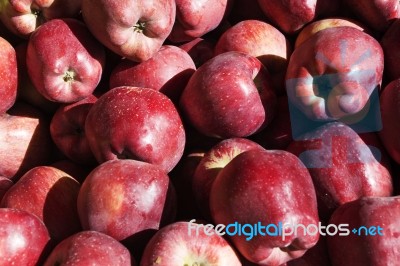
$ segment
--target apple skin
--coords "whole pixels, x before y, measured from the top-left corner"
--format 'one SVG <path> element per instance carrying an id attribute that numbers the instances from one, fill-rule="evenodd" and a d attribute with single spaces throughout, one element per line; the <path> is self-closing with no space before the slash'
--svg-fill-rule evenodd
<path id="1" fill-rule="evenodd" d="M 118 0 L 82 0 L 82 15 L 86 24 L 94 36 L 105 46 L 116 53 L 133 61 L 141 62 L 149 59 L 158 51 L 170 33 L 174 24 L 176 13 L 176 6 L 174 0 L 151 0 L 153 1 L 137 0 L 120 1 Z"/>
<path id="2" fill-rule="evenodd" d="M 234 250 L 230 245 L 223 237 L 218 235 L 212 230 L 213 235 L 206 235 L 204 231 L 200 229 L 198 235 L 196 235 L 196 226 L 201 226 L 195 223 L 191 224 L 194 228 L 190 236 L 188 231 L 189 229 L 189 222 L 185 222 L 181 221 L 170 224 L 160 229 L 150 240 L 146 247 L 140 262 L 140 266 L 152 266 L 161 265 L 165 266 L 188 265 L 204 265 L 235 266 L 242 265 Z"/>
<path id="3" fill-rule="evenodd" d="M 384 89 L 380 96 L 381 117 L 382 121 L 382 129 L 378 133 L 381 140 L 383 144 L 390 156 L 396 163 L 400 164 L 400 141 L 398 137 L 399 136 L 400 128 L 396 118 L 400 113 L 400 109 L 398 105 L 398 102 L 400 98 L 400 78 L 389 83 Z"/>
<path id="4" fill-rule="evenodd" d="M 365 106 L 374 90 L 380 88 L 383 72 L 383 52 L 379 43 L 371 36 L 353 27 L 334 27 L 317 32 L 305 42 L 295 49 L 289 61 L 286 77 L 286 87 L 290 104 L 296 107 L 312 120 L 328 120 L 339 119 L 357 113 Z"/>
<path id="5" fill-rule="evenodd" d="M 0 252 L 3 256 L 0 256 L 0 265 L 25 265 L 30 266 L 39 265 L 42 258 L 47 250 L 47 246 L 50 240 L 49 234 L 43 222 L 35 215 L 22 210 L 7 208 L 0 208 Z"/>
<path id="6" fill-rule="evenodd" d="M 119 241 L 123 241 L 127 243 L 132 243 L 136 246 L 142 244 L 143 238 L 148 238 L 154 231 L 159 230 L 167 200 L 167 194 L 169 186 L 169 179 L 166 173 L 158 166 L 143 162 L 126 159 L 124 160 L 113 160 L 105 162 L 94 169 L 88 176 L 82 184 L 78 198 L 78 213 L 84 230 L 94 230 L 107 234 Z"/>
<path id="7" fill-rule="evenodd" d="M 17 102 L 6 114 L 0 115 L 0 175 L 15 181 L 27 171 L 33 167 L 46 164 L 51 160 L 54 147 L 51 138 L 49 130 L 49 122 L 46 116 L 41 112 L 32 106 Z"/>
<path id="8" fill-rule="evenodd" d="M 400 52 L 398 48 L 400 43 L 400 19 L 396 19 L 393 23 L 383 35 L 380 42 L 384 52 L 385 60 L 385 74 L 388 78 L 389 82 L 400 78 L 400 71 L 398 67 L 398 63 L 400 59 Z M 400 6 L 399 9 L 400 11 Z"/>
<path id="9" fill-rule="evenodd" d="M 291 143 L 287 150 L 298 156 L 308 168 L 312 177 L 316 191 L 318 201 L 319 215 L 323 221 L 327 221 L 335 209 L 347 202 L 355 200 L 365 196 L 391 196 L 393 192 L 393 186 L 391 174 L 374 156 L 370 149 L 363 141 L 356 132 L 346 125 L 338 122 L 331 122 L 303 135 L 298 139 Z"/>
<path id="10" fill-rule="evenodd" d="M 257 149 L 265 150 L 260 145 L 250 140 L 243 138 L 232 138 L 223 140 L 210 149 L 203 157 L 197 166 L 192 179 L 192 192 L 194 195 L 197 205 L 200 209 L 206 219 L 211 220 L 211 216 L 209 208 L 209 198 L 212 185 L 218 174 L 230 161 L 243 152 L 250 150 Z"/>
<path id="11" fill-rule="evenodd" d="M 176 0 L 176 19 L 172 30 L 168 38 L 171 41 L 175 43 L 190 41 L 194 39 L 202 36 L 218 27 L 221 23 L 228 9 L 230 0 L 200 0 L 195 2 L 188 0 Z"/>
<path id="12" fill-rule="evenodd" d="M 0 109 L 0 114 L 4 113 L 15 103 L 17 95 L 18 78 L 17 61 L 15 49 L 13 47 L 6 39 L 0 37 L 0 88 L 1 86 L 0 95 L 1 100 Z"/>
<path id="13" fill-rule="evenodd" d="M 393 197 L 365 197 L 345 204 L 339 207 L 333 214 L 330 220 L 330 224 L 338 224 L 342 223 L 349 224 L 349 229 L 358 228 L 361 226 L 369 227 L 374 226 L 380 226 L 383 230 L 383 236 L 378 235 L 378 230 L 374 231 L 376 235 L 371 235 L 365 236 L 365 230 L 362 236 L 351 233 L 347 236 L 339 236 L 337 235 L 329 237 L 327 243 L 332 265 L 352 265 L 356 266 L 367 265 L 375 265 L 379 266 L 390 265 L 396 265 L 400 258 L 400 241 L 398 237 L 400 233 L 400 196 Z"/>
<path id="14" fill-rule="evenodd" d="M 320 31 L 328 28 L 337 27 L 342 27 L 344 26 L 353 27 L 356 29 L 369 33 L 369 30 L 363 25 L 359 22 L 353 19 L 349 18 L 333 17 L 335 18 L 327 18 L 318 20 L 311 23 L 307 25 L 301 30 L 296 38 L 295 45 L 295 49 L 316 33 Z"/>
<path id="15" fill-rule="evenodd" d="M 46 226 L 53 241 L 57 243 L 67 237 L 81 230 L 77 209 L 77 200 L 80 184 L 75 179 L 64 172 L 56 168 L 48 166 L 38 166 L 28 171 L 9 189 L 2 199 L 1 204 L 1 208 L 14 208 L 24 210 L 33 214 L 40 218 Z"/>
<path id="16" fill-rule="evenodd" d="M 215 55 L 230 51 L 237 51 L 246 53 L 259 59 L 271 74 L 276 91 L 280 93 L 281 88 L 284 88 L 284 81 L 289 57 L 292 51 L 291 45 L 287 38 L 277 29 L 273 26 L 265 22 L 258 20 L 245 20 L 236 24 L 224 32 L 219 39 L 215 47 Z"/>
<path id="17" fill-rule="evenodd" d="M 182 113 L 195 128 L 201 133 L 207 136 L 220 138 L 243 137 L 251 135 L 265 127 L 272 119 L 275 113 L 276 101 L 276 96 L 270 80 L 269 73 L 257 58 L 240 52 L 232 51 L 215 56 L 204 64 L 193 74 L 184 90 L 180 99 L 180 108 Z"/>
<path id="18" fill-rule="evenodd" d="M 106 265 L 127 266 L 136 265 L 127 248 L 115 239 L 105 234 L 94 231 L 81 231 L 65 239 L 55 247 L 45 261 L 44 266 L 61 265 L 74 265 L 78 266 L 95 265 Z"/>
<path id="19" fill-rule="evenodd" d="M 201 38 L 196 38 L 188 42 L 181 44 L 179 47 L 188 53 L 192 59 L 196 67 L 197 68 L 213 57 L 214 57 L 214 49 L 215 43 L 212 41 L 207 39 Z"/>
<path id="20" fill-rule="evenodd" d="M 160 92 L 149 88 L 145 88 L 122 86 L 113 89 L 102 95 L 92 107 L 87 116 L 85 124 L 85 131 L 90 147 L 99 163 L 109 160 L 126 158 L 139 160 L 158 165 L 167 172 L 171 171 L 182 157 L 185 145 L 185 133 L 181 119 L 177 110 L 171 100 Z"/>
<path id="21" fill-rule="evenodd" d="M 82 0 L 40 0 L 42 1 L 34 0 L 2 0 L 0 4 L 0 18 L 6 27 L 13 33 L 22 38 L 28 39 L 33 32 L 41 25 L 50 20 L 58 18 L 76 18 L 79 14 Z"/>
<path id="22" fill-rule="evenodd" d="M 110 78 L 110 88 L 113 88 L 121 86 L 130 86 L 150 88 L 160 91 L 166 95 L 175 102 L 177 102 L 181 94 L 189 79 L 196 69 L 196 67 L 192 59 L 186 51 L 178 47 L 170 45 L 164 45 L 155 54 L 152 58 L 140 63 L 125 59 L 120 62 L 114 69 Z"/>
<path id="23" fill-rule="evenodd" d="M 263 225 L 283 223 L 300 224 L 306 225 L 313 224 L 317 225 L 319 221 L 318 217 L 316 196 L 311 177 L 307 169 L 299 159 L 289 152 L 278 150 L 271 151 L 257 149 L 246 151 L 237 156 L 222 169 L 213 183 L 210 195 L 210 210 L 215 224 L 228 224 L 236 222 L 240 224 L 256 224 L 260 221 Z M 319 237 L 319 233 L 312 235 L 289 235 L 284 239 L 279 236 L 262 235 L 258 234 L 248 241 L 244 235 L 232 235 L 230 239 L 239 252 L 248 260 L 259 265 L 280 265 L 288 261 L 302 256 L 306 251 L 317 243 Z"/>
<path id="24" fill-rule="evenodd" d="M 90 109 L 97 100 L 97 96 L 91 95 L 84 99 L 71 104 L 64 104 L 60 106 L 53 116 L 50 125 L 50 131 L 53 141 L 63 154 L 69 159 L 79 164 L 88 165 L 96 165 L 97 162 L 89 146 L 85 132 L 85 121 Z"/>
<path id="25" fill-rule="evenodd" d="M 375 30 L 380 32 L 384 32 L 393 21 L 395 19 L 400 18 L 400 6 L 399 1 L 395 0 L 378 0 L 364 1 L 350 0 L 344 2 L 347 7 L 359 18 L 370 27 Z"/>
<path id="26" fill-rule="evenodd" d="M 91 95 L 100 81 L 105 58 L 105 52 L 103 46 L 93 38 L 85 25 L 80 21 L 73 19 L 54 19 L 44 24 L 33 33 L 29 40 L 26 58 L 27 70 L 32 82 L 35 87 L 43 96 L 52 101 L 67 103 L 79 101 Z"/>

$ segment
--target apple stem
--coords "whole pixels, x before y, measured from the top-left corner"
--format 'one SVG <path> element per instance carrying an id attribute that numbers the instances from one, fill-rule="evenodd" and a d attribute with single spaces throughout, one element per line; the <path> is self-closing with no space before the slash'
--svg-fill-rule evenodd
<path id="1" fill-rule="evenodd" d="M 71 70 L 68 70 L 63 77 L 63 79 L 65 82 L 69 82 L 73 81 L 75 76 L 75 72 Z"/>
<path id="2" fill-rule="evenodd" d="M 135 32 L 142 33 L 144 31 L 146 24 L 147 23 L 138 21 L 136 24 L 136 25 L 133 26 Z"/>

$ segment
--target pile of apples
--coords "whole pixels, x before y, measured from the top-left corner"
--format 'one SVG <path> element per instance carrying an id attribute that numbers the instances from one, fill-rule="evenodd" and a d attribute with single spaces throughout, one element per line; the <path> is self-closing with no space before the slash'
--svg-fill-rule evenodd
<path id="1" fill-rule="evenodd" d="M 0 0 L 0 265 L 125 265 L 158 266 L 315 265 L 398 265 L 400 258 L 400 202 L 398 181 L 400 158 L 400 6 L 399 0 L 201 0 Z M 284 223 L 320 226 L 326 229 L 312 234 L 287 234 L 286 238 L 255 232 L 249 241 L 247 234 L 220 234 L 222 225 L 235 224 L 266 225 Z M 348 225 L 349 234 L 340 236 L 335 228 Z M 368 231 L 356 230 L 364 226 Z"/>

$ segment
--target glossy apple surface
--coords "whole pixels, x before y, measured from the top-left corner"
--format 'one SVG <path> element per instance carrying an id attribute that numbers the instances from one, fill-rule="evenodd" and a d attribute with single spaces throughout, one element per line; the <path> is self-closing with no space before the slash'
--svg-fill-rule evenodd
<path id="1" fill-rule="evenodd" d="M 185 144 L 185 133 L 181 119 L 177 110 L 171 100 L 160 92 L 153 89 L 124 86 L 112 89 L 100 97 L 88 113 L 85 124 L 85 131 L 90 147 L 99 163 L 109 160 L 120 158 L 121 159 L 126 158 L 140 160 L 158 165 L 168 172 L 176 165 L 182 156 Z"/>
<path id="2" fill-rule="evenodd" d="M 15 49 L 13 47 L 6 39 L 0 37 L 0 89 L 1 87 L 0 94 L 1 103 L 0 106 L 0 114 L 5 113 L 15 102 L 17 94 L 18 78 L 17 61 Z"/>

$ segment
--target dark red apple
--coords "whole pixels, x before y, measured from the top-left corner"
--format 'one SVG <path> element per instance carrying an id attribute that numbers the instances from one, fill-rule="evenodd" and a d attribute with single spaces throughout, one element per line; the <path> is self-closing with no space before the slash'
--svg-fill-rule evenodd
<path id="1" fill-rule="evenodd" d="M 313 120 L 325 120 L 340 119 L 360 112 L 367 104 L 374 90 L 379 90 L 382 81 L 383 67 L 383 51 L 378 42 L 371 36 L 353 27 L 334 27 L 317 32 L 305 42 L 294 50 L 289 62 L 286 78 L 286 87 L 289 101 L 309 118 Z"/>
<path id="2" fill-rule="evenodd" d="M 84 230 L 95 230 L 106 234 L 116 239 L 125 243 L 129 243 L 135 246 L 141 245 L 147 241 L 149 236 L 161 227 L 163 213 L 166 209 L 167 199 L 167 193 L 169 186 L 169 179 L 166 173 L 158 166 L 143 162 L 126 159 L 124 160 L 112 160 L 104 163 L 95 168 L 83 182 L 78 198 L 78 210 L 80 219 Z"/>
<path id="3" fill-rule="evenodd" d="M 204 64 L 193 74 L 183 92 L 180 101 L 181 110 L 183 114 L 188 120 L 198 131 L 207 136 L 224 138 L 237 137 L 243 137 L 251 135 L 263 128 L 271 121 L 275 113 L 276 101 L 276 97 L 267 71 L 258 59 L 249 55 L 239 52 L 234 51 L 221 54 L 212 58 Z"/>
<path id="4" fill-rule="evenodd" d="M 82 0 L 1 0 L 1 8 L 0 17 L 5 26 L 12 32 L 17 35 L 26 39 L 28 39 L 33 32 L 40 26 L 47 21 L 58 18 L 74 18 L 78 17 L 81 7 Z"/>
<path id="5" fill-rule="evenodd" d="M 207 265 L 230 266 L 238 266 L 242 265 L 234 250 L 227 241 L 212 228 L 208 228 L 204 231 L 204 225 L 186 222 L 175 222 L 160 229 L 150 240 L 146 247 L 140 262 L 140 266 L 152 266 L 161 265 L 165 266 L 188 265 Z"/>
<path id="6" fill-rule="evenodd" d="M 312 234 L 304 234 L 304 229 L 295 230 L 298 224 L 309 227 L 309 225 L 318 226 L 319 221 L 315 191 L 310 174 L 302 162 L 295 156 L 289 152 L 277 150 L 271 151 L 256 149 L 243 152 L 233 159 L 222 169 L 213 183 L 210 195 L 210 208 L 214 223 L 229 226 L 229 238 L 240 253 L 251 262 L 261 265 L 279 265 L 303 255 L 306 251 L 317 243 L 319 236 L 319 232 L 314 230 Z M 235 228 L 238 224 L 242 225 L 241 229 Z M 253 226 L 259 226 L 256 230 Z"/>
<path id="7" fill-rule="evenodd" d="M 383 144 L 390 156 L 396 163 L 400 164 L 400 138 L 399 140 L 400 126 L 396 119 L 400 113 L 400 109 L 398 103 L 400 99 L 400 79 L 396 79 L 388 84 L 384 89 L 380 97 L 381 114 L 382 124 L 382 128 L 379 132 L 380 140 L 381 138 Z"/>
<path id="8" fill-rule="evenodd" d="M 0 108 L 0 114 L 5 113 L 15 102 L 17 94 L 18 78 L 17 61 L 15 49 L 13 47 L 6 39 L 0 37 L 0 97 L 1 101 Z"/>
<path id="9" fill-rule="evenodd" d="M 105 54 L 103 46 L 91 35 L 84 23 L 74 19 L 54 19 L 45 23 L 32 34 L 29 40 L 26 58 L 27 69 L 30 78 L 34 86 L 43 96 L 52 101 L 67 103 L 79 101 L 91 95 L 99 83 L 101 76 L 105 58 Z"/>
<path id="10" fill-rule="evenodd" d="M 50 239 L 48 232 L 44 224 L 37 216 L 22 210 L 7 208 L 0 208 L 0 265 L 19 265 L 34 266 L 40 264 L 42 255 L 45 254 L 46 247 Z"/>
<path id="11" fill-rule="evenodd" d="M 176 165 L 182 156 L 185 144 L 185 132 L 178 112 L 171 100 L 160 92 L 152 89 L 135 87 L 124 86 L 115 88 L 101 96 L 93 106 L 86 117 L 85 131 L 90 147 L 99 163 L 109 160 L 120 158 L 136 159 L 158 165 L 164 170 L 168 172 Z"/>
<path id="12" fill-rule="evenodd" d="M 389 82 L 400 78 L 400 71 L 398 67 L 398 63 L 400 59 L 400 49 L 398 49 L 400 42 L 400 19 L 396 19 L 393 23 L 384 34 L 381 39 L 380 43 L 384 52 L 385 60 L 385 75 L 389 78 Z M 400 11 L 400 6 L 399 9 Z"/>
<path id="13" fill-rule="evenodd" d="M 202 36 L 218 27 L 221 23 L 228 9 L 230 0 L 202 0 L 198 1 L 184 0 L 175 0 L 176 4 L 176 19 L 172 30 L 168 38 L 171 41 L 176 43 L 189 41 Z"/>
<path id="14" fill-rule="evenodd" d="M 49 122 L 46 116 L 34 107 L 21 103 L 17 103 L 5 114 L 0 115 L 0 175 L 16 181 L 20 177 L 27 171 L 33 167 L 46 164 L 51 160 L 53 151 L 53 145 L 49 130 Z"/>
<path id="15" fill-rule="evenodd" d="M 400 18 L 400 6 L 399 1 L 395 0 L 373 0 L 365 1 L 349 0 L 344 2 L 345 4 L 356 16 L 358 18 L 375 30 L 383 32 L 385 31 L 394 19 Z"/>
<path id="16" fill-rule="evenodd" d="M 74 103 L 61 105 L 53 116 L 50 125 L 50 130 L 51 136 L 55 144 L 66 157 L 79 164 L 88 165 L 95 165 L 97 162 L 89 146 L 85 132 L 85 125 L 86 117 L 90 109 L 96 101 L 98 99 L 93 94 L 84 99 Z"/>
<path id="17" fill-rule="evenodd" d="M 348 234 L 344 235 L 335 235 L 328 237 L 328 249 L 332 265 L 352 265 L 356 266 L 367 265 L 375 265 L 379 266 L 390 265 L 396 265 L 400 259 L 400 196 L 394 197 L 365 197 L 345 204 L 339 207 L 333 214 L 330 220 L 331 225 L 347 224 Z"/>
<path id="18" fill-rule="evenodd" d="M 197 38 L 193 40 L 192 40 L 181 45 L 179 47 L 187 52 L 190 56 L 195 64 L 197 68 L 199 67 L 214 56 L 214 48 L 215 44 L 211 41 L 206 39 L 201 38 Z"/>
<path id="19" fill-rule="evenodd" d="M 150 88 L 160 91 L 166 95 L 175 102 L 177 102 L 191 75 L 195 72 L 196 68 L 193 61 L 187 52 L 178 47 L 170 45 L 163 45 L 160 49 L 153 57 L 143 62 L 139 63 L 134 62 L 127 59 L 122 60 L 114 69 L 110 78 L 110 88 L 113 88 L 121 86 L 130 86 Z"/>
<path id="20" fill-rule="evenodd" d="M 392 178 L 390 172 L 375 157 L 371 150 L 363 141 L 356 132 L 346 125 L 338 122 L 333 122 L 324 125 L 314 130 L 303 135 L 290 144 L 288 150 L 298 156 L 308 168 L 312 177 L 316 191 L 318 201 L 319 215 L 322 220 L 327 221 L 334 210 L 341 205 L 347 202 L 353 201 L 365 196 L 391 196 L 393 192 Z"/>
<path id="21" fill-rule="evenodd" d="M 131 60 L 140 62 L 151 58 L 160 48 L 170 33 L 174 24 L 176 12 L 175 0 L 157 0 L 153 1 L 135 0 L 122 1 L 116 0 L 82 0 L 82 14 L 86 24 L 94 36 L 102 43 L 111 50 L 118 54 Z"/>
<path id="22" fill-rule="evenodd" d="M 303 0 L 299 1 L 281 0 L 258 0 L 259 5 L 266 16 L 269 19 L 276 25 L 284 32 L 288 34 L 292 34 L 299 30 L 306 24 L 314 20 L 316 15 L 317 0 Z"/>
<path id="23" fill-rule="evenodd" d="M 65 239 L 55 247 L 45 261 L 44 266 L 65 265 L 85 266 L 88 265 L 105 265 L 128 266 L 136 265 L 127 248 L 115 239 L 105 234 L 94 231 L 81 231 Z"/>
<path id="24" fill-rule="evenodd" d="M 27 211 L 39 217 L 45 224 L 53 241 L 58 242 L 71 235 L 81 230 L 80 222 L 77 211 L 77 200 L 80 184 L 75 179 L 64 172 L 56 168 L 47 166 L 38 166 L 30 170 L 21 177 L 7 192 L 4 196 L 1 202 L 1 207 L 10 208 L 14 208 Z"/>
<path id="25" fill-rule="evenodd" d="M 205 154 L 197 166 L 192 178 L 192 192 L 195 198 L 197 206 L 198 206 L 206 219 L 210 220 L 211 218 L 209 207 L 209 199 L 211 187 L 219 172 L 233 159 L 240 154 L 246 151 L 256 149 L 263 149 L 260 145 L 250 140 L 243 138 L 231 138 L 223 140 L 214 146 L 208 151 Z"/>

